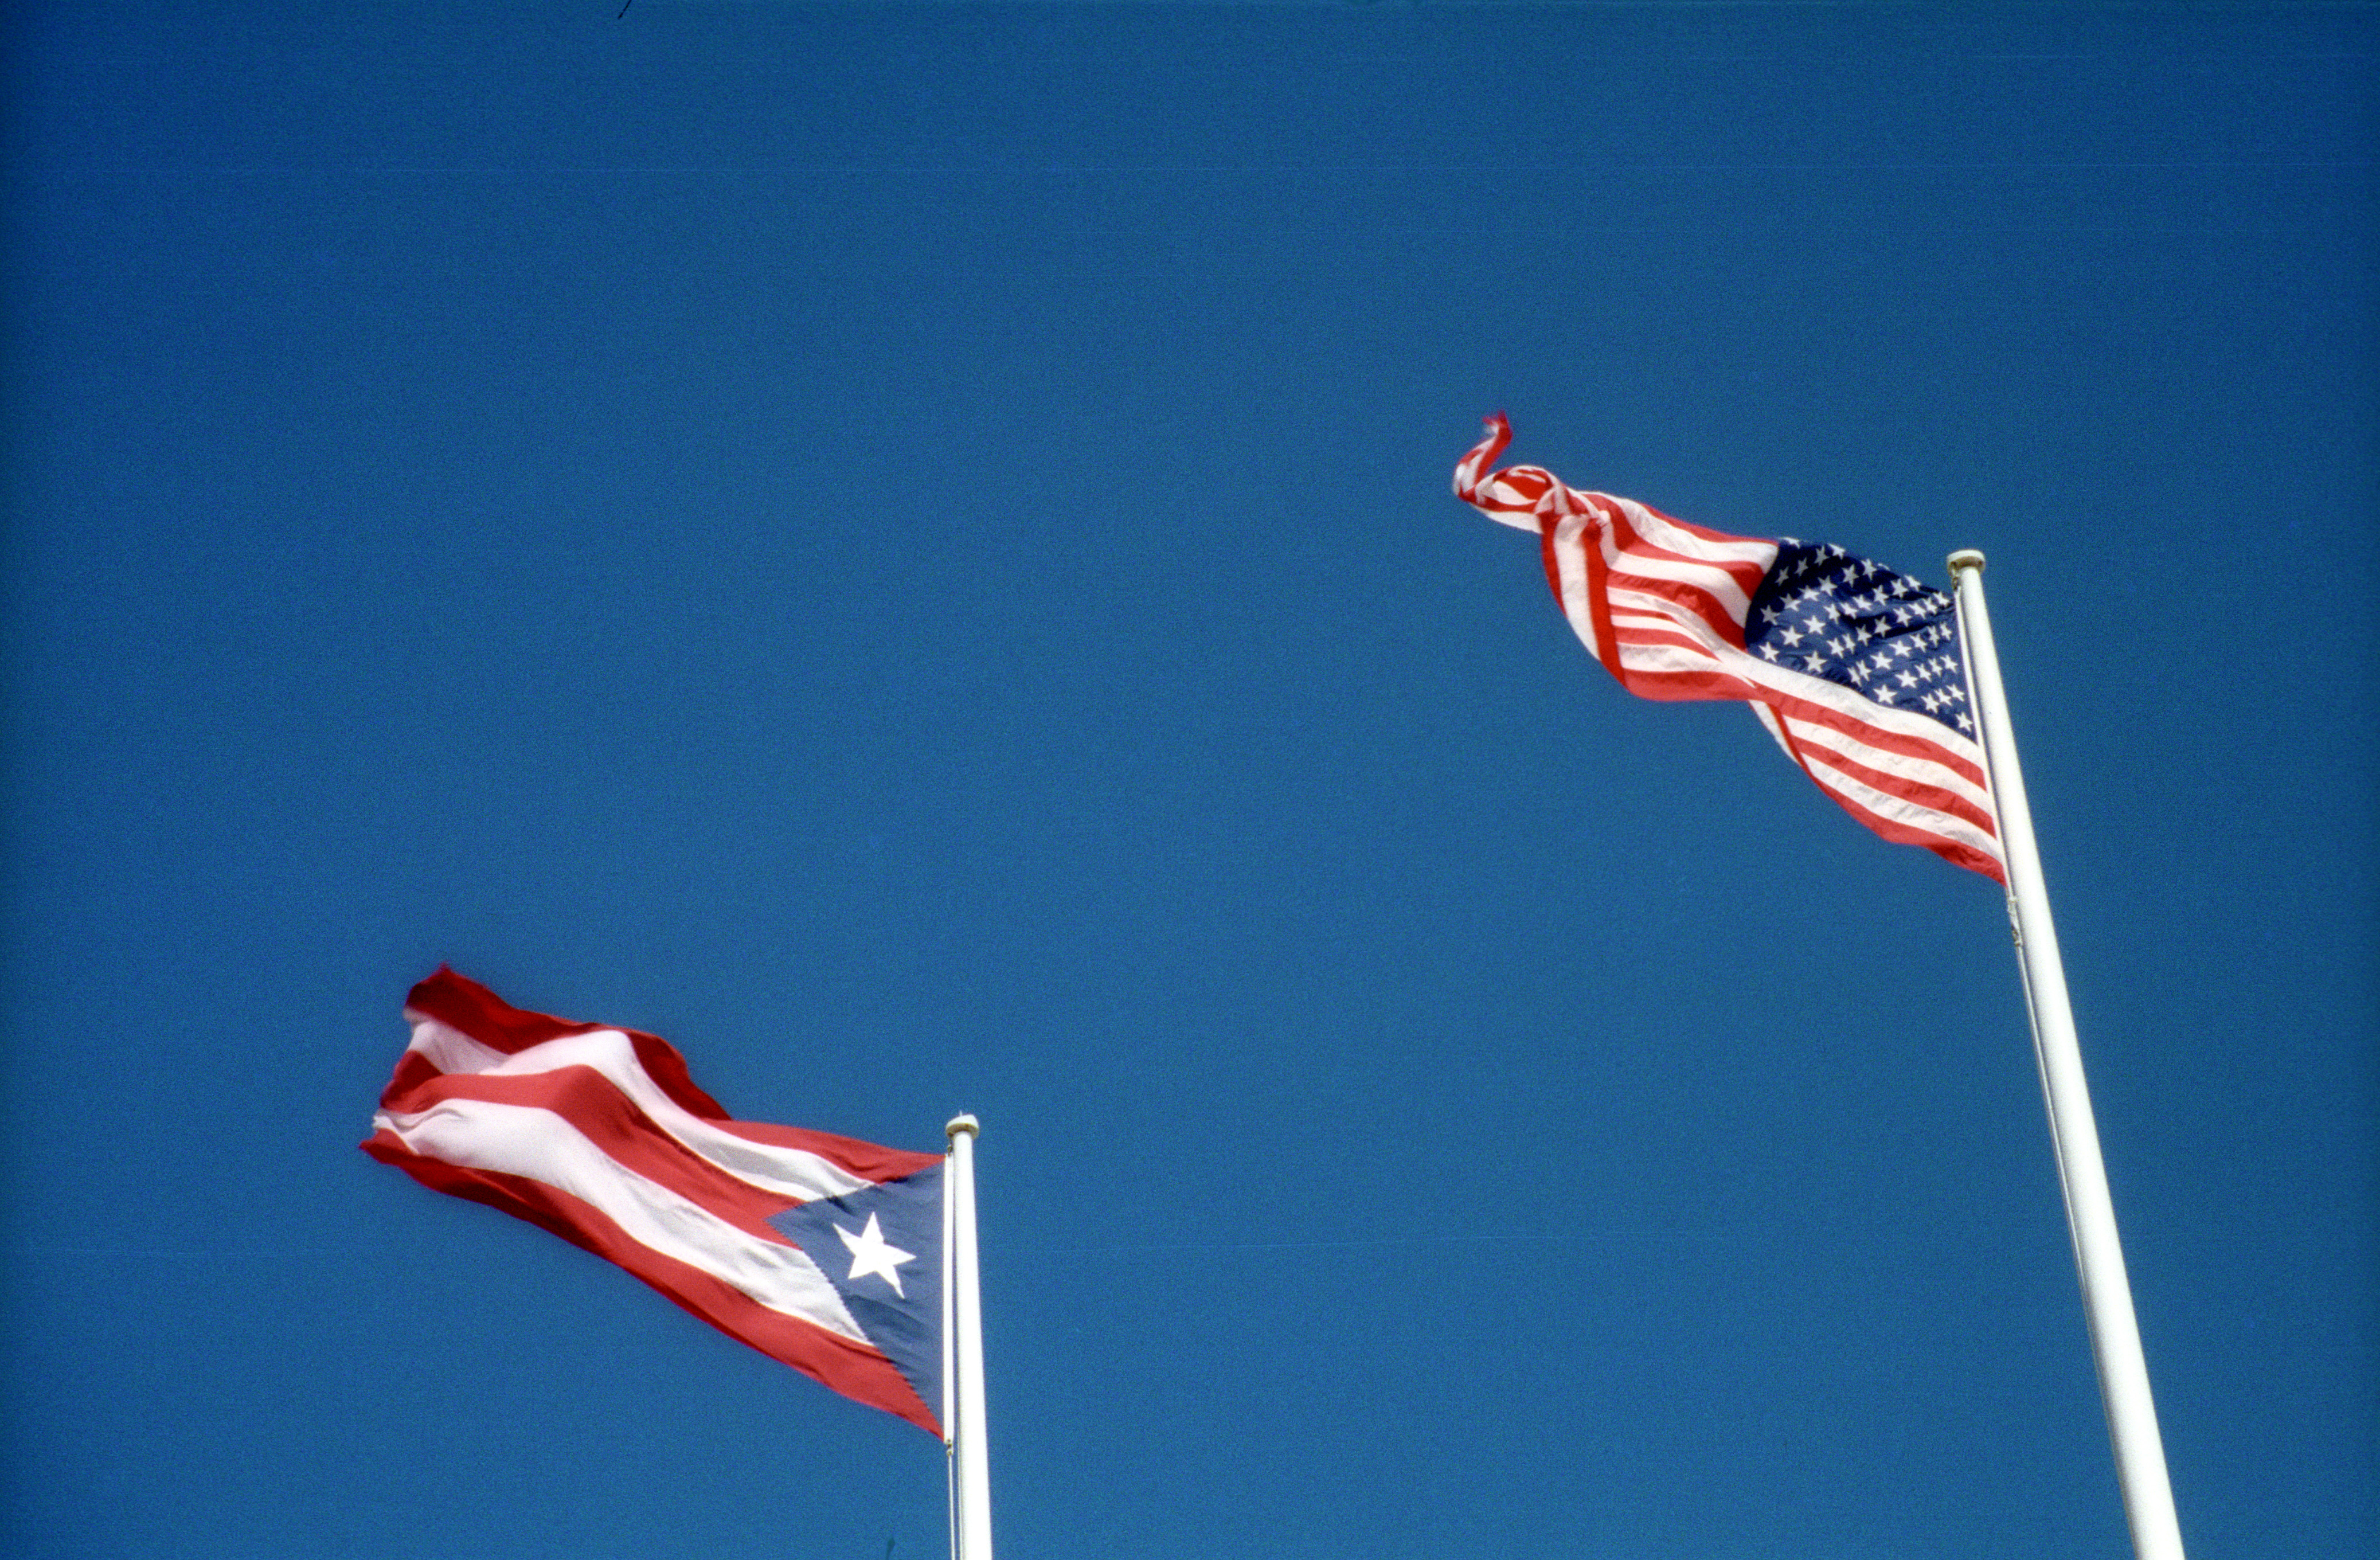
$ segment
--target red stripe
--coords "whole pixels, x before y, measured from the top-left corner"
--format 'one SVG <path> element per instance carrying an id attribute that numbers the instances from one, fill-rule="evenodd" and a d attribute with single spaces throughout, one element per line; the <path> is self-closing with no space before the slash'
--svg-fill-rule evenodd
<path id="1" fill-rule="evenodd" d="M 1510 514 L 1534 513 L 1537 503 L 1556 485 L 1550 475 L 1537 468 L 1518 467 L 1497 473 L 1491 480 L 1497 488 L 1514 490 L 1516 496 L 1507 497 L 1492 493 L 1475 493 L 1472 502 L 1488 510 Z"/>
<path id="2" fill-rule="evenodd" d="M 1712 648 L 1682 627 L 1616 629 L 1609 593 L 1615 579 L 1624 579 L 1626 588 L 1666 599 L 1704 623 L 1716 640 L 1741 652 L 1743 632 L 1721 602 L 1704 588 L 1686 583 L 1637 574 L 1626 569 L 1631 553 L 1623 551 L 1617 574 L 1604 557 L 1599 538 L 1591 526 L 1571 541 L 1586 573 L 1589 621 L 1599 646 L 1610 646 L 1614 653 L 1605 662 L 1624 685 L 1638 692 L 1631 678 L 1646 674 L 1629 671 L 1619 664 L 1618 646 L 1633 643 L 1672 643 L 1708 655 Z M 1555 533 L 1559 519 L 1542 524 L 1541 541 L 1549 584 L 1567 615 L 1571 610 L 1562 589 Z M 1739 698 L 1753 696 L 1747 691 L 1695 696 Z M 1646 546 L 1640 550 L 1675 557 Z M 1713 566 L 1695 560 L 1681 560 L 1697 566 Z"/>
<path id="3" fill-rule="evenodd" d="M 1598 642 L 1611 647 L 1609 668 L 1626 685 L 1619 651 L 1619 638 L 1611 622 L 1609 567 L 1592 523 L 1579 533 L 1577 540 L 1585 563 L 1589 609 L 1598 632 Z M 1609 517 L 1604 510 L 1581 505 L 1595 520 L 1608 522 Z M 1575 495 L 1564 494 L 1575 503 Z"/>
<path id="4" fill-rule="evenodd" d="M 443 965 L 432 976 L 416 986 L 407 998 L 407 1009 L 445 1023 L 486 1046 L 509 1055 L 552 1039 L 620 1026 L 576 1022 L 513 1007 L 485 987 Z M 668 1042 L 649 1034 L 624 1029 L 648 1075 L 669 1096 L 696 1116 L 722 1121 L 729 1118 L 723 1107 L 693 1083 L 683 1058 Z"/>
<path id="5" fill-rule="evenodd" d="M 1997 855 L 1937 832 L 1912 826 L 1876 812 L 1836 789 L 1811 770 L 1811 761 L 1824 762 L 1848 778 L 1864 780 L 1883 792 L 1964 818 L 1996 840 L 1997 819 L 1978 813 L 1966 799 L 1933 787 L 1899 780 L 1813 744 L 1805 754 L 1803 743 L 1786 732 L 1787 752 L 1818 789 L 1865 827 L 1888 841 L 1920 846 L 1961 867 L 1977 872 L 2005 885 L 2004 865 Z M 1930 795 L 1957 804 L 1948 808 L 1925 799 Z"/>
<path id="6" fill-rule="evenodd" d="M 1960 866 L 1978 873 L 2006 886 L 2005 869 L 1997 858 L 1970 845 L 1878 816 L 1812 777 L 1818 789 L 1861 823 L 1888 841 L 1920 846 Z"/>
<path id="7" fill-rule="evenodd" d="M 1658 597 L 1670 602 L 1706 625 L 1712 635 L 1730 647 L 1740 652 L 1743 649 L 1742 628 L 1727 612 L 1725 605 L 1705 589 L 1688 583 L 1631 574 L 1627 574 L 1621 587 L 1636 594 Z M 1657 610 L 1631 604 L 1627 611 L 1650 612 Z"/>
<path id="8" fill-rule="evenodd" d="M 439 1191 L 479 1202 L 527 1220 L 625 1269 L 689 1312 L 765 1355 L 802 1372 L 844 1396 L 907 1420 L 939 1437 L 943 1433 L 936 1417 L 891 1361 L 872 1348 L 764 1307 L 708 1272 L 651 1251 L 630 1238 L 599 1210 L 568 1193 L 527 1178 L 464 1167 L 416 1155 L 383 1130 L 360 1145 L 365 1152 Z"/>
<path id="9" fill-rule="evenodd" d="M 1585 514 L 1588 519 L 1568 544 L 1576 550 L 1585 569 L 1587 609 L 1595 644 L 1601 649 L 1597 659 L 1624 687 L 1628 677 L 1620 664 L 1619 639 L 1611 623 L 1605 563 L 1595 537 L 1598 513 L 1577 504 L 1577 495 L 1565 490 L 1555 504 L 1539 504 L 1539 521 L 1545 566 L 1558 603 L 1568 616 L 1571 608 L 1563 588 L 1556 550 L 1564 544 L 1556 538 L 1562 520 L 1572 514 Z"/>
<path id="10" fill-rule="evenodd" d="M 939 1163 L 941 1155 L 889 1148 L 840 1135 L 732 1119 L 717 1102 L 692 1082 L 681 1055 L 657 1036 L 622 1029 L 653 1082 L 678 1104 L 723 1131 L 757 1143 L 812 1153 L 862 1179 L 880 1182 L 896 1179 Z M 509 1056 L 548 1041 L 614 1027 L 571 1022 L 511 1007 L 486 988 L 442 965 L 437 973 L 414 987 L 406 1004 L 410 1010 L 443 1023 Z M 408 1049 L 400 1059 L 381 1101 L 385 1108 L 420 1108 L 401 1103 L 428 1080 L 445 1075 L 424 1055 Z M 672 1088 L 667 1074 L 674 1072 L 678 1086 Z M 653 1072 L 657 1060 L 665 1072 Z"/>
<path id="11" fill-rule="evenodd" d="M 1623 504 L 1608 501 L 1598 507 L 1609 517 L 1630 587 L 1668 597 L 1705 619 L 1720 636 L 1739 650 L 1743 647 L 1742 629 L 1727 606 L 1703 587 L 1625 569 L 1625 561 L 1631 558 L 1659 560 L 1693 567 L 1720 570 L 1735 582 L 1748 603 L 1767 571 L 1757 563 L 1717 561 L 1696 558 L 1658 546 L 1634 527 Z M 1641 506 L 1662 520 L 1716 541 L 1734 543 L 1765 539 L 1735 537 L 1689 526 L 1646 506 Z"/>
<path id="12" fill-rule="evenodd" d="M 484 986 L 442 964 L 431 976 L 416 985 L 408 994 L 405 1007 L 458 1030 L 489 1047 L 509 1055 L 552 1039 L 588 1032 L 603 1026 L 571 1022 L 512 1007 Z"/>
<path id="13" fill-rule="evenodd" d="M 439 1068 L 421 1053 L 408 1048 L 401 1057 L 381 1097 L 381 1104 L 384 1107 L 427 1081 L 443 1075 Z"/>
<path id="14" fill-rule="evenodd" d="M 1490 503 L 1483 504 L 1477 493 L 1495 459 L 1511 441 L 1509 419 L 1500 412 L 1483 420 L 1488 433 L 1457 465 L 1455 492 L 1462 500 L 1487 507 L 1500 507 Z"/>
<path id="15" fill-rule="evenodd" d="M 1713 650 L 1707 642 L 1694 636 L 1685 628 L 1665 620 L 1658 625 L 1632 623 L 1628 628 L 1617 630 L 1622 645 L 1646 647 L 1669 647 L 1690 651 L 1715 667 L 1723 663 L 1719 653 Z"/>
<path id="16" fill-rule="evenodd" d="M 1907 734 L 1870 723 L 1833 707 L 1764 688 L 1759 696 L 1780 713 L 1840 732 L 1864 744 L 1894 754 L 1938 761 L 1979 788 L 1987 788 L 1986 776 L 1979 764 L 1958 754 L 1945 743 L 1925 737 Z"/>
<path id="17" fill-rule="evenodd" d="M 761 1122 L 721 1119 L 712 1123 L 722 1130 L 757 1143 L 812 1153 L 863 1179 L 881 1182 L 897 1179 L 941 1163 L 943 1155 L 894 1149 L 833 1134 Z"/>
<path id="18" fill-rule="evenodd" d="M 1892 775 L 1843 754 L 1812 743 L 1805 756 L 1811 762 L 1821 763 L 1879 792 L 1965 821 L 1987 835 L 1996 834 L 1995 823 L 1987 811 L 1962 795 L 1944 788 Z M 1787 734 L 1798 753 L 1803 745 L 1790 731 Z"/>
<path id="19" fill-rule="evenodd" d="M 1746 701 L 1755 696 L 1751 685 L 1733 674 L 1715 669 L 1707 671 L 1659 671 L 1632 670 L 1623 676 L 1623 684 L 1634 695 L 1659 702 Z"/>
<path id="20" fill-rule="evenodd" d="M 1745 537 L 1723 532 L 1676 517 L 1638 501 L 1630 501 L 1662 521 L 1701 539 L 1722 544 L 1751 542 L 1770 543 L 1773 538 Z M 1767 567 L 1747 561 L 1689 560 L 1709 566 L 1724 569 L 1738 578 L 1748 599 L 1766 574 Z"/>
<path id="21" fill-rule="evenodd" d="M 754 1187 L 671 1137 L 613 1082 L 591 1067 L 571 1066 L 532 1075 L 447 1074 L 429 1081 L 397 1099 L 382 1101 L 384 1109 L 404 1113 L 422 1111 L 446 1100 L 470 1100 L 547 1110 L 565 1120 L 623 1167 L 671 1191 L 755 1236 L 779 1245 L 787 1243 L 765 1220 L 800 1203 L 802 1200 Z"/>
<path id="22" fill-rule="evenodd" d="M 1591 611 L 1586 623 L 1582 630 L 1570 608 L 1562 581 L 1556 536 L 1560 519 L 1539 516 L 1541 559 L 1549 587 L 1558 605 L 1596 659 L 1618 677 L 1617 647 L 1606 639 L 1597 636 L 1596 623 Z"/>

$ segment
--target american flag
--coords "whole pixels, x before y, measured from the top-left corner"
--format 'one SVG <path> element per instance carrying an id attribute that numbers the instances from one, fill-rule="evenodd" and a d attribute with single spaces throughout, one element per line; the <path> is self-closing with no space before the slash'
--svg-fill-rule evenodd
<path id="1" fill-rule="evenodd" d="M 2004 859 L 1968 685 L 1965 651 L 1951 596 L 1833 545 L 1734 537 L 1676 520 L 1632 500 L 1571 489 L 1542 467 L 1488 468 L 1512 439 L 1500 414 L 1455 469 L 1455 494 L 1498 522 L 1537 533 L 1553 592 L 1585 647 L 1633 694 L 1659 700 L 1743 699 L 1791 759 L 1844 808 L 1885 839 L 1928 848 L 1954 864 L 2005 883 Z"/>

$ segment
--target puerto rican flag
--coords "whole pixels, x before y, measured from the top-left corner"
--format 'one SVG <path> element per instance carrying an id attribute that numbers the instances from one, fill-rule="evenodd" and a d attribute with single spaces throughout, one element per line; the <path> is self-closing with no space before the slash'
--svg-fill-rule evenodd
<path id="1" fill-rule="evenodd" d="M 538 1225 L 618 1265 L 721 1331 L 843 1393 L 940 1435 L 943 1361 L 943 1155 L 894 1150 L 825 1133 L 734 1119 L 692 1081 L 681 1054 L 658 1036 L 516 1010 L 480 985 L 443 967 L 411 990 L 405 1011 L 413 1037 L 381 1100 L 365 1152 L 438 1191 L 486 1203 Z"/>
<path id="2" fill-rule="evenodd" d="M 1839 804 L 1882 838 L 1927 849 L 1960 866 L 2006 883 L 1995 804 L 1969 693 L 1964 641 L 1951 596 L 1834 545 L 1732 536 L 1675 519 L 1633 500 L 1572 489 L 1540 466 L 1488 470 L 1512 436 L 1500 413 L 1454 471 L 1455 494 L 1494 520 L 1537 535 L 1548 583 L 1580 642 L 1629 692 L 1656 700 L 1744 700 L 1788 756 Z"/>

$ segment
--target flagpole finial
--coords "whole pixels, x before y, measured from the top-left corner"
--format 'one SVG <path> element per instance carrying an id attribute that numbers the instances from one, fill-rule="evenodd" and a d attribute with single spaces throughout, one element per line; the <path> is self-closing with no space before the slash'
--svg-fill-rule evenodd
<path id="1" fill-rule="evenodd" d="M 1979 572 L 1985 567 L 1985 556 L 1981 550 L 1973 549 L 1961 549 L 1949 554 L 1947 560 L 1947 565 L 1954 578 L 1964 569 L 1972 568 Z"/>
<path id="2" fill-rule="evenodd" d="M 979 1135 L 979 1125 L 977 1119 L 971 1114 L 962 1113 L 950 1120 L 946 1125 L 946 1139 L 953 1139 L 962 1132 L 971 1136 Z"/>

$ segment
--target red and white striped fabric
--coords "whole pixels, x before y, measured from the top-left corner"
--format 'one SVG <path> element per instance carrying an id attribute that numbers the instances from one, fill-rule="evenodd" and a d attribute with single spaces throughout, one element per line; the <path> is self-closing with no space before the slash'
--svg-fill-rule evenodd
<path id="1" fill-rule="evenodd" d="M 648 1034 L 558 1019 L 513 1008 L 484 987 L 443 967 L 411 991 L 405 1009 L 413 1037 L 382 1096 L 364 1151 L 435 1190 L 504 1209 L 615 1264 L 722 1331 L 847 1395 L 941 1434 L 934 1410 L 862 1328 L 835 1282 L 770 1219 L 817 1199 L 848 1197 L 941 1166 L 941 1155 L 892 1150 L 830 1134 L 734 1119 L 691 1080 L 682 1056 L 665 1041 Z"/>
<path id="2" fill-rule="evenodd" d="M 1538 535 L 1548 584 L 1583 644 L 1630 692 L 1654 700 L 1746 700 L 1788 756 L 1846 810 L 1886 840 L 1922 846 L 1963 867 L 2005 883 L 2004 865 L 1984 754 L 1975 735 L 1950 598 L 1837 548 L 1730 536 L 1676 520 L 1632 500 L 1571 489 L 1546 469 L 1522 466 L 1488 473 L 1512 434 L 1500 414 L 1454 471 L 1455 494 L 1494 520 Z"/>

